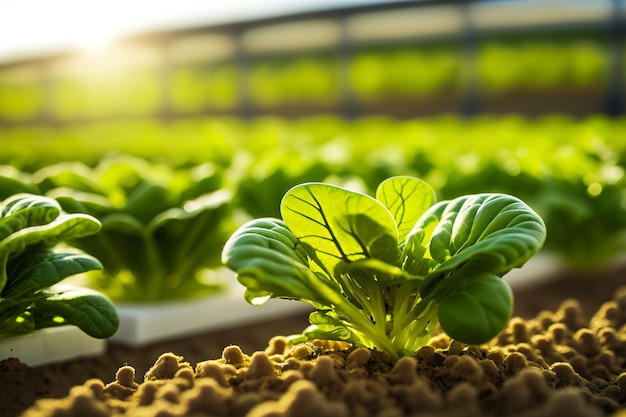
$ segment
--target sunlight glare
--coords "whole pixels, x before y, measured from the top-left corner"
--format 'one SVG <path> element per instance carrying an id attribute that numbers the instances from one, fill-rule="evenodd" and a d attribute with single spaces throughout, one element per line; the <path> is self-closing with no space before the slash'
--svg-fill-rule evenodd
<path id="1" fill-rule="evenodd" d="M 258 18 L 334 5 L 337 1 L 329 0 L 295 0 L 289 3 L 282 0 L 231 0 L 227 2 L 188 0 L 178 0 L 174 2 L 156 2 L 145 0 L 89 0 L 0 0 L 0 60 L 13 56 L 30 55 L 57 50 L 77 49 L 88 50 L 125 36 L 161 28 L 180 27 Z M 366 3 L 373 0 L 344 0 L 347 2 Z"/>
<path id="2" fill-rule="evenodd" d="M 23 19 L 11 19 L 0 17 L 0 37 L 5 35 L 10 38 L 14 50 L 44 49 L 50 47 L 80 49 L 90 49 L 105 45 L 115 38 L 129 31 L 129 18 L 120 2 L 87 2 L 79 0 L 60 0 L 52 1 L 30 0 L 0 3 L 0 15 L 9 16 L 23 16 Z"/>
<path id="3" fill-rule="evenodd" d="M 66 7 L 64 9 L 65 13 L 59 15 L 67 20 L 58 25 L 59 30 L 63 31 L 65 37 L 72 46 L 85 50 L 103 47 L 124 30 L 123 11 L 112 3 L 108 5 L 97 7 L 97 3 L 86 2 L 79 0 L 65 0 Z"/>
<path id="4" fill-rule="evenodd" d="M 85 50 L 100 49 L 106 46 L 116 35 L 115 31 L 112 27 L 96 26 L 89 26 L 85 24 L 71 35 L 71 37 L 75 46 L 81 49 Z"/>

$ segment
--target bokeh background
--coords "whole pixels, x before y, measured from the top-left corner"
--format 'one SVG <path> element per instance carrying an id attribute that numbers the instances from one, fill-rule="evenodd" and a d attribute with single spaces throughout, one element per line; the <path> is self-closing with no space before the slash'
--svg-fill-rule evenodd
<path id="1" fill-rule="evenodd" d="M 381 180 L 391 175 L 417 175 L 433 185 L 442 199 L 479 191 L 508 192 L 527 200 L 549 224 L 548 246 L 564 254 L 573 265 L 593 265 L 622 253 L 625 241 L 626 93 L 626 46 L 624 40 L 626 0 L 420 1 L 285 1 L 173 2 L 25 1 L 0 0 L 0 172 L 7 183 L 0 198 L 17 191 L 41 189 L 42 169 L 59 163 L 78 162 L 91 169 L 117 154 L 132 155 L 154 165 L 185 169 L 208 163 L 220 178 L 219 186 L 233 191 L 235 204 L 250 217 L 277 215 L 280 198 L 288 188 L 302 181 L 329 181 L 371 192 Z"/>
<path id="2" fill-rule="evenodd" d="M 144 119 L 167 121 L 203 115 L 232 115 L 250 117 L 262 115 L 301 116 L 325 112 L 351 117 L 375 114 L 409 117 L 455 112 L 463 114 L 519 112 L 534 116 L 556 111 L 578 116 L 599 113 L 615 115 L 623 112 L 624 58 L 624 2 L 619 0 L 504 1 L 330 2 L 233 1 L 220 6 L 188 1 L 158 6 L 139 1 L 126 4 L 122 2 L 32 1 L 0 1 L 0 119 L 3 128 L 29 125 L 60 127 L 89 123 Z"/>

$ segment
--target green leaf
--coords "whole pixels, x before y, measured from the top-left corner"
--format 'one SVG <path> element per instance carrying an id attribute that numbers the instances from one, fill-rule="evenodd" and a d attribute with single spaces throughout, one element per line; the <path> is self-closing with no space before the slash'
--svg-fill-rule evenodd
<path id="1" fill-rule="evenodd" d="M 27 194 L 19 194 L 11 197 L 3 202 L 0 214 L 0 241 L 5 239 L 10 235 L 27 227 L 43 225 L 51 222 L 59 216 L 61 212 L 61 208 L 55 200 L 45 197 Z"/>
<path id="2" fill-rule="evenodd" d="M 70 213 L 83 213 L 88 214 L 100 219 L 107 215 L 117 211 L 112 205 L 110 199 L 100 194 L 91 193 L 65 188 L 56 188 L 47 193 L 48 196 L 55 199 L 61 206 L 64 211 Z"/>
<path id="3" fill-rule="evenodd" d="M 382 203 L 391 213 L 396 223 L 398 231 L 398 240 L 403 243 L 407 236 L 419 219 L 433 204 L 435 200 L 435 193 L 431 186 L 423 181 L 416 178 L 403 177 L 391 177 L 381 183 L 378 187 L 376 193 L 376 199 Z"/>
<path id="4" fill-rule="evenodd" d="M 21 253 L 28 246 L 42 243 L 51 247 L 61 241 L 93 234 L 100 230 L 101 224 L 94 218 L 88 215 L 80 214 L 68 214 L 59 216 L 50 223 L 26 228 L 14 233 L 0 241 L 0 259 L 4 256 L 10 258 L 12 253 L 14 255 Z"/>
<path id="5" fill-rule="evenodd" d="M 170 193 L 165 187 L 144 181 L 135 189 L 132 192 L 128 197 L 124 208 L 124 212 L 134 217 L 146 225 L 156 216 L 174 205 L 171 199 Z"/>
<path id="6" fill-rule="evenodd" d="M 8 279 L 7 262 L 22 253 L 30 246 L 40 245 L 51 247 L 64 240 L 96 233 L 101 227 L 100 223 L 93 217 L 82 214 L 61 214 L 60 207 L 56 201 L 47 197 L 27 195 L 20 195 L 5 202 L 2 207 L 2 217 L 0 221 L 0 266 L 0 292 L 4 290 Z"/>
<path id="7" fill-rule="evenodd" d="M 145 159 L 128 155 L 113 155 L 115 156 L 103 158 L 99 163 L 95 170 L 98 177 L 99 186 L 108 193 L 121 190 L 127 195 L 131 193 L 137 186 L 143 182 L 145 178 L 149 178 L 153 177 L 154 166 Z"/>
<path id="8" fill-rule="evenodd" d="M 4 337 L 30 333 L 35 330 L 35 321 L 28 311 L 29 307 L 40 297 L 28 297 L 30 298 L 15 300 L 17 299 L 0 298 L 0 338 Z"/>
<path id="9" fill-rule="evenodd" d="M 90 168 L 82 162 L 68 161 L 46 166 L 33 174 L 33 182 L 38 186 L 42 193 L 47 193 L 49 190 L 61 187 L 69 188 L 91 193 L 98 193 L 100 190 L 99 186 L 93 181 Z"/>
<path id="10" fill-rule="evenodd" d="M 335 274 L 350 274 L 353 279 L 358 280 L 358 277 L 362 275 L 368 276 L 367 280 L 370 281 L 371 277 L 375 276 L 378 282 L 383 283 L 388 286 L 401 284 L 412 280 L 421 281 L 421 277 L 416 276 L 409 273 L 401 268 L 373 258 L 364 258 L 351 262 L 339 263 L 335 269 Z"/>
<path id="11" fill-rule="evenodd" d="M 102 218 L 102 230 L 98 235 L 88 237 L 72 243 L 99 259 L 103 264 L 105 271 L 114 275 L 125 269 L 131 271 L 135 278 L 139 280 L 136 285 L 145 291 L 147 285 L 152 281 L 158 281 L 157 277 L 161 276 L 160 271 L 161 261 L 151 240 L 146 226 L 132 216 L 124 213 L 114 213 Z"/>
<path id="12" fill-rule="evenodd" d="M 348 327 L 330 310 L 319 310 L 312 312 L 309 316 L 310 325 L 301 333 L 304 338 L 302 341 L 308 341 L 317 339 L 326 340 L 337 340 L 359 345 L 363 344 L 361 337 Z"/>
<path id="13" fill-rule="evenodd" d="M 101 263 L 94 258 L 83 254 L 56 253 L 46 249 L 40 252 L 28 251 L 9 263 L 8 267 L 9 273 L 8 284 L 2 292 L 2 298 L 19 298 L 51 286 L 70 276 L 92 270 L 101 269 Z"/>
<path id="14" fill-rule="evenodd" d="M 435 262 L 430 274 L 426 277 L 422 294 L 426 295 L 445 274 L 463 266 L 474 270 L 490 272 L 501 277 L 513 268 L 521 266 L 542 247 L 546 234 L 546 229 L 542 219 L 533 210 L 520 200 L 510 195 L 496 194 L 479 194 L 460 197 L 456 199 L 436 204 L 422 217 L 414 230 L 424 230 L 423 244 L 428 247 L 430 255 Z"/>
<path id="15" fill-rule="evenodd" d="M 427 248 L 423 243 L 425 233 L 423 229 L 419 229 L 416 231 L 412 231 L 408 236 L 402 248 L 401 263 L 403 271 L 404 270 L 408 273 L 415 276 L 424 276 L 428 274 L 429 270 L 429 264 L 428 260 L 425 256 Z"/>
<path id="16" fill-rule="evenodd" d="M 333 276 L 335 267 L 342 262 L 350 262 L 365 258 L 375 258 L 394 264 L 398 261 L 398 234 L 394 219 L 386 208 L 378 201 L 366 195 L 330 185 L 318 183 L 307 183 L 295 187 L 288 191 L 281 203 L 281 213 L 285 223 L 298 239 L 305 249 L 309 257 L 328 275 Z"/>
<path id="17" fill-rule="evenodd" d="M 113 304 L 98 292 L 84 288 L 65 286 L 60 286 L 52 291 L 44 292 L 46 297 L 35 304 L 34 314 L 38 328 L 50 326 L 50 320 L 56 317 L 60 317 L 64 320 L 64 324 L 71 324 L 78 327 L 87 334 L 95 338 L 108 338 L 116 332 L 119 325 L 119 318 Z"/>
<path id="18" fill-rule="evenodd" d="M 127 213 L 121 213 L 118 209 L 113 207 L 109 199 L 100 195 L 80 192 L 73 190 L 56 189 L 53 193 L 65 211 L 76 213 L 88 213 L 100 219 L 102 223 L 102 228 L 100 232 L 94 235 L 70 239 L 68 243 L 95 257 L 102 263 L 107 277 L 115 277 L 122 269 L 130 270 L 134 274 L 140 274 L 148 268 L 148 274 L 152 274 L 150 262 L 155 262 L 154 268 L 158 268 L 160 261 L 156 253 L 149 255 L 150 246 L 148 227 Z"/>
<path id="19" fill-rule="evenodd" d="M 203 196 L 217 191 L 221 189 L 223 181 L 223 173 L 212 163 L 203 163 L 184 172 L 186 179 L 183 186 L 178 187 L 181 202 L 198 199 Z"/>
<path id="20" fill-rule="evenodd" d="M 449 336 L 463 343 L 474 345 L 485 343 L 490 340 L 503 330 L 511 317 L 513 306 L 513 295 L 509 286 L 496 275 L 486 272 L 477 272 L 459 271 L 447 279 L 454 282 L 446 285 L 453 290 L 439 302 L 438 316 L 441 327 Z"/>
<path id="21" fill-rule="evenodd" d="M 210 267 L 216 265 L 220 259 L 214 255 L 219 254 L 226 238 L 223 234 L 220 226 L 226 222 L 231 206 L 231 194 L 224 189 L 187 202 L 182 208 L 173 208 L 165 211 L 155 217 L 148 225 L 148 231 L 152 236 L 156 244 L 164 267 L 170 272 L 184 275 L 194 273 L 198 269 L 204 266 Z"/>
<path id="22" fill-rule="evenodd" d="M 245 296 L 246 300 L 252 304 L 258 305 L 263 303 L 272 297 L 277 298 L 296 299 L 316 303 L 321 302 L 325 300 L 324 290 L 330 284 L 313 273 L 308 267 L 306 261 L 306 254 L 296 238 L 281 220 L 265 218 L 251 221 L 240 227 L 225 244 L 222 257 L 224 263 L 231 269 L 236 272 L 238 281 L 246 287 Z"/>
<path id="23" fill-rule="evenodd" d="M 32 184 L 31 181 L 30 175 L 22 172 L 10 165 L 0 165 L 0 201 L 5 200 L 14 195 L 26 193 L 29 194 L 35 194 L 38 192 L 37 187 Z"/>

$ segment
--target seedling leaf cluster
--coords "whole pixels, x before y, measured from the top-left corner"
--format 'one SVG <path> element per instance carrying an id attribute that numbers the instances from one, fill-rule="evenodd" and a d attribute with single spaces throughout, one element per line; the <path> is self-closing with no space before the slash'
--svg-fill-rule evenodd
<path id="1" fill-rule="evenodd" d="M 245 298 L 252 304 L 262 304 L 270 298 L 294 299 L 310 303 L 316 309 L 310 316 L 311 326 L 291 340 L 332 339 L 381 350 L 394 359 L 413 353 L 428 340 L 438 322 L 449 336 L 466 344 L 480 344 L 488 341 L 504 328 L 512 313 L 513 299 L 511 290 L 501 277 L 512 269 L 521 266 L 541 248 L 546 234 L 544 222 L 530 207 L 515 197 L 504 194 L 475 194 L 435 203 L 435 193 L 427 183 L 413 177 L 391 177 L 380 184 L 374 197 L 325 183 L 307 183 L 296 186 L 286 193 L 280 205 L 282 219 L 262 218 L 250 221 L 239 228 L 226 243 L 222 256 L 223 262 L 237 273 L 237 279 L 246 287 Z"/>
<path id="2" fill-rule="evenodd" d="M 164 164 L 150 163 L 144 159 L 128 156 L 117 156 L 103 159 L 95 169 L 76 163 L 61 163 L 49 166 L 35 173 L 34 180 L 40 190 L 58 201 L 65 211 L 72 213 L 87 213 L 102 222 L 102 230 L 94 235 L 71 238 L 66 242 L 97 258 L 104 269 L 90 274 L 91 284 L 116 301 L 155 301 L 167 299 L 183 299 L 218 292 L 222 289 L 218 283 L 202 279 L 201 273 L 204 269 L 220 265 L 221 244 L 234 229 L 230 221 L 231 197 L 229 192 L 221 188 L 221 177 L 210 164 L 178 170 Z"/>
<path id="3" fill-rule="evenodd" d="M 104 338 L 112 336 L 118 328 L 119 321 L 115 308 L 109 300 L 96 291 L 78 287 L 58 284 L 67 277 L 88 271 L 100 269 L 101 265 L 95 258 L 79 253 L 60 253 L 52 249 L 56 244 L 65 240 L 93 234 L 100 230 L 100 223 L 93 217 L 82 214 L 65 214 L 55 200 L 45 197 L 27 194 L 18 194 L 5 200 L 0 206 L 0 337 L 30 333 L 38 329 L 63 325 L 75 325 L 91 337 Z"/>
<path id="4" fill-rule="evenodd" d="M 145 159 L 143 163 L 132 163 L 144 173 L 146 164 L 169 164 L 177 169 L 210 163 L 224 179 L 224 187 L 232 191 L 234 207 L 252 217 L 281 217 L 276 202 L 294 185 L 312 181 L 324 181 L 336 184 L 355 178 L 363 182 L 363 191 L 371 192 L 386 178 L 397 175 L 410 175 L 424 179 L 446 200 L 467 194 L 490 192 L 514 194 L 541 215 L 549 231 L 543 250 L 556 254 L 570 269 L 598 268 L 618 258 L 626 246 L 625 186 L 626 182 L 626 119 L 595 114 L 581 119 L 555 115 L 529 119 L 518 115 L 500 116 L 482 115 L 468 120 L 458 115 L 400 120 L 384 117 L 367 117 L 352 119 L 327 115 L 290 120 L 272 117 L 249 120 L 227 117 L 196 117 L 165 124 L 148 121 L 121 121 L 55 129 L 25 126 L 2 130 L 4 144 L 0 162 L 14 167 L 0 166 L 0 200 L 18 192 L 38 193 L 37 184 L 31 184 L 29 178 L 37 170 L 59 161 L 80 161 L 94 168 L 113 149 Z M 116 204 L 119 194 L 111 194 Z M 28 152 L 35 147 L 39 153 Z"/>

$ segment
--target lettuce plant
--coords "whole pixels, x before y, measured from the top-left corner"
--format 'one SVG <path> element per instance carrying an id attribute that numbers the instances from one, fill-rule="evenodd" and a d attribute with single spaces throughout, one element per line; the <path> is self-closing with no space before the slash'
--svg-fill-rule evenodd
<path id="1" fill-rule="evenodd" d="M 223 262 L 237 273 L 237 278 L 246 288 L 245 297 L 248 302 L 258 305 L 273 297 L 306 301 L 316 309 L 310 316 L 311 326 L 292 340 L 331 339 L 382 350 L 393 359 L 413 353 L 428 340 L 438 322 L 450 337 L 467 344 L 479 344 L 488 341 L 504 328 L 512 313 L 513 299 L 509 286 L 499 278 L 512 269 L 520 266 L 539 250 L 545 239 L 546 230 L 543 220 L 521 200 L 506 194 L 480 194 L 464 196 L 434 204 L 435 194 L 427 183 L 413 177 L 392 177 L 382 182 L 376 192 L 376 198 L 335 186 L 321 183 L 307 183 L 296 186 L 286 193 L 280 205 L 282 219 L 262 218 L 250 221 L 239 228 L 226 243 L 222 255 Z"/>
<path id="2" fill-rule="evenodd" d="M 75 253 L 60 253 L 52 250 L 56 244 L 65 240 L 96 233 L 100 228 L 100 223 L 93 217 L 81 214 L 65 214 L 55 200 L 45 197 L 27 194 L 19 194 L 6 199 L 0 206 L 0 337 L 29 333 L 37 329 L 63 325 L 75 325 L 91 337 L 104 338 L 112 336 L 117 329 L 119 322 L 115 308 L 107 298 L 95 291 L 76 287 L 55 285 L 69 276 L 101 268 L 100 263 L 92 257 Z"/>
<path id="3" fill-rule="evenodd" d="M 63 163 L 47 167 L 35 173 L 34 177 L 40 190 L 58 201 L 66 212 L 90 214 L 101 222 L 102 230 L 96 234 L 68 239 L 67 243 L 97 258 L 103 264 L 103 269 L 89 274 L 90 284 L 116 301 L 129 301 L 138 302 L 188 298 L 221 290 L 219 283 L 203 279 L 201 270 L 219 266 L 222 245 L 235 228 L 231 223 L 231 194 L 220 187 L 221 181 L 219 174 L 208 165 L 177 170 L 139 158 L 122 156 L 103 160 L 94 170 L 80 164 Z"/>

